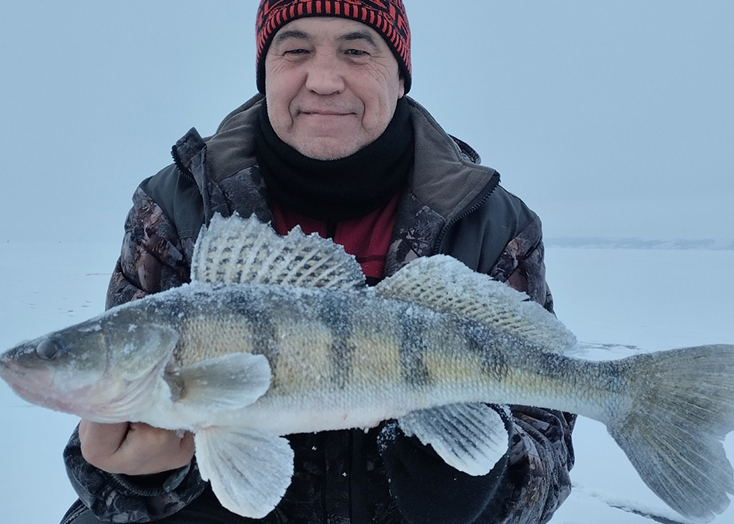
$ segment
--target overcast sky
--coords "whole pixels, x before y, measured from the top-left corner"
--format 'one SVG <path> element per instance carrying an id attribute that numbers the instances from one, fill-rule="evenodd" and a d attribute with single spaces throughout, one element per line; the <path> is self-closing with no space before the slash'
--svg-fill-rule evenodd
<path id="1" fill-rule="evenodd" d="M 521 197 L 542 216 L 547 237 L 588 236 L 734 239 L 734 1 L 620 0 L 609 2 L 527 0 L 523 2 L 405 0 L 412 29 L 414 82 L 411 95 L 430 110 L 446 130 L 475 146 L 485 163 L 501 171 L 504 186 Z M 207 136 L 228 112 L 254 94 L 254 0 L 129 0 L 123 3 L 94 0 L 5 0 L 0 11 L 0 148 L 1 169 L 0 241 L 27 239 L 46 241 L 118 241 L 136 184 L 170 162 L 170 146 L 192 126 Z"/>

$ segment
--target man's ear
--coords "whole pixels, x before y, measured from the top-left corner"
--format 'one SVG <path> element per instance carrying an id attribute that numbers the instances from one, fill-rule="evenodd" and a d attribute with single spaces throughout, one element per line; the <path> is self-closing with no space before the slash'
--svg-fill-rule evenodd
<path id="1" fill-rule="evenodd" d="M 403 76 L 401 73 L 399 80 L 399 94 L 398 99 L 402 98 L 405 94 L 405 81 Z"/>

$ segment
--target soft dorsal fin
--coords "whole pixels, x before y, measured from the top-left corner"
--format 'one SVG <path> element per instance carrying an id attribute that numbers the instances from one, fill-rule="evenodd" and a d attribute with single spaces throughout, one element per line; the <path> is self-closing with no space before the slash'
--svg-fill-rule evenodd
<path id="1" fill-rule="evenodd" d="M 411 262 L 392 276 L 376 286 L 375 291 L 380 296 L 418 304 L 436 311 L 453 314 L 482 324 L 495 330 L 520 337 L 547 350 L 562 352 L 575 345 L 575 337 L 557 318 L 527 296 L 488 276 L 474 272 L 458 260 L 444 255 L 419 258 Z"/>
<path id="2" fill-rule="evenodd" d="M 286 285 L 335 289 L 348 289 L 364 286 L 364 276 L 357 261 L 340 246 L 315 234 L 306 236 L 298 227 L 285 236 L 280 236 L 268 225 L 261 222 L 254 216 L 244 219 L 235 214 L 226 218 L 216 214 L 211 220 L 209 226 L 202 229 L 194 250 L 191 273 L 192 281 L 229 284 L 236 283 Z"/>

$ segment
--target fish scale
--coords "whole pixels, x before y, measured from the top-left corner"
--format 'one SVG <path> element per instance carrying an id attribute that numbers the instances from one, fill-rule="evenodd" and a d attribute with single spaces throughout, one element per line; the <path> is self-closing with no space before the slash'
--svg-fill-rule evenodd
<path id="1" fill-rule="evenodd" d="M 556 354 L 545 352 L 516 336 L 493 332 L 490 328 L 467 322 L 453 315 L 441 313 L 405 302 L 381 298 L 367 290 L 356 293 L 301 289 L 295 301 L 289 288 L 258 285 L 245 288 L 240 286 L 212 287 L 206 294 L 199 288 L 195 294 L 184 288 L 146 299 L 157 306 L 147 306 L 146 313 L 152 323 L 163 323 L 170 314 L 170 295 L 178 294 L 176 301 L 190 314 L 178 318 L 176 328 L 181 335 L 174 354 L 186 355 L 176 363 L 182 367 L 228 354 L 245 352 L 264 354 L 262 347 L 253 343 L 255 339 L 269 349 L 273 387 L 248 409 L 258 409 L 258 402 L 268 402 L 268 406 L 279 411 L 289 411 L 287 403 L 295 400 L 294 393 L 317 392 L 318 396 L 310 396 L 315 404 L 327 404 L 347 410 L 355 404 L 406 404 L 401 410 L 429 408 L 412 400 L 396 402 L 396 390 L 404 398 L 435 390 L 438 385 L 453 396 L 430 399 L 431 405 L 481 401 L 519 403 L 560 395 L 553 403 L 566 402 L 557 408 L 584 414 L 584 395 L 592 395 L 600 385 L 596 382 L 572 385 L 581 392 L 576 398 L 568 395 L 570 377 L 598 376 L 600 364 L 568 359 Z M 297 432 L 314 431 L 312 427 L 302 427 Z M 506 352 L 508 346 L 519 350 Z M 496 397 L 487 397 L 490 390 Z"/>

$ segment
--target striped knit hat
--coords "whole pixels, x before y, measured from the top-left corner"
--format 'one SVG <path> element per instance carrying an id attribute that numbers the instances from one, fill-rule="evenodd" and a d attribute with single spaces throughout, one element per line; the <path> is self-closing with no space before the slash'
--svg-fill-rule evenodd
<path id="1" fill-rule="evenodd" d="M 349 18 L 365 24 L 378 32 L 388 44 L 397 60 L 404 80 L 405 92 L 409 91 L 411 84 L 410 28 L 402 0 L 261 0 L 257 15 L 256 27 L 257 45 L 257 86 L 260 93 L 265 93 L 265 56 L 274 36 L 281 27 L 294 19 L 317 16 Z"/>

